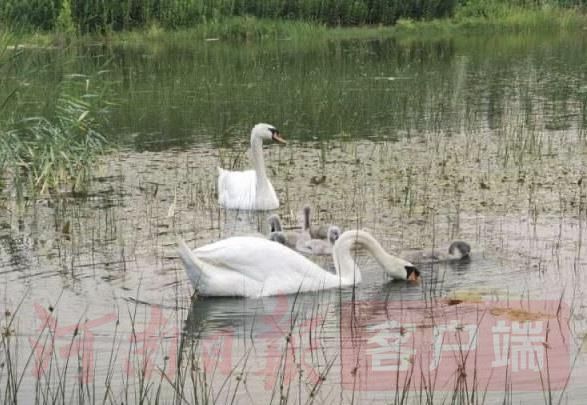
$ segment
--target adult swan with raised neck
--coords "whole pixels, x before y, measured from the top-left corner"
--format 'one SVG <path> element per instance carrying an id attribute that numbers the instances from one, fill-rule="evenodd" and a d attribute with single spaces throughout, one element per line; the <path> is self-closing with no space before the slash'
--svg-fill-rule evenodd
<path id="1" fill-rule="evenodd" d="M 278 130 L 274 126 L 267 124 L 261 123 L 254 126 L 251 132 L 251 152 L 254 168 L 253 170 L 239 171 L 230 171 L 218 167 L 218 199 L 220 206 L 230 209 L 253 210 L 272 210 L 279 208 L 279 202 L 274 189 L 267 176 L 264 161 L 262 148 L 263 140 L 271 140 L 282 143 L 287 143 L 281 136 Z"/>
<path id="2" fill-rule="evenodd" d="M 255 297 L 290 294 L 356 285 L 361 282 L 361 272 L 354 260 L 351 253 L 354 246 L 359 245 L 366 249 L 392 278 L 403 280 L 419 280 L 419 272 L 411 263 L 387 253 L 369 233 L 359 230 L 345 231 L 335 243 L 332 252 L 336 273 L 328 272 L 302 255 L 278 243 L 255 237 L 231 237 L 191 250 L 183 240 L 179 240 L 179 254 L 191 282 L 200 296 L 226 296 Z"/>

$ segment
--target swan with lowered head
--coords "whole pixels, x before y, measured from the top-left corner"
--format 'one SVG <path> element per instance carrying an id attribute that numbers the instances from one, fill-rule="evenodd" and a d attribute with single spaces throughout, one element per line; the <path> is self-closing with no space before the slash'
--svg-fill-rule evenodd
<path id="1" fill-rule="evenodd" d="M 446 262 L 465 261 L 470 259 L 471 246 L 467 242 L 461 241 L 453 241 L 448 249 L 448 254 L 439 251 L 421 250 L 409 250 L 402 252 L 401 256 L 414 263 L 423 264 L 429 264 Z"/>
<path id="2" fill-rule="evenodd" d="M 264 161 L 262 148 L 263 140 L 271 140 L 282 143 L 286 143 L 277 129 L 273 126 L 268 124 L 261 123 L 254 126 L 251 132 L 251 150 L 254 170 L 238 171 L 231 171 L 219 168 L 218 185 L 218 200 L 220 205 L 225 208 L 231 209 L 254 210 L 270 210 L 279 208 L 279 202 L 274 189 L 267 176 Z"/>
<path id="3" fill-rule="evenodd" d="M 334 225 L 331 225 L 328 230 L 328 236 L 327 240 L 317 239 L 312 239 L 303 241 L 297 248 L 298 251 L 309 254 L 314 255 L 328 255 L 332 253 L 332 249 L 336 241 L 341 235 L 341 231 L 339 227 Z"/>
<path id="4" fill-rule="evenodd" d="M 333 247 L 333 257 L 336 273 L 330 273 L 300 254 L 278 243 L 255 237 L 232 237 L 190 250 L 183 240 L 179 240 L 179 254 L 192 284 L 201 296 L 228 296 L 255 297 L 288 294 L 351 286 L 361 282 L 361 273 L 351 254 L 351 249 L 356 245 L 361 245 L 371 254 L 389 275 L 395 279 L 408 280 L 418 280 L 419 272 L 411 263 L 387 253 L 371 235 L 363 231 L 355 230 L 343 233 Z"/>

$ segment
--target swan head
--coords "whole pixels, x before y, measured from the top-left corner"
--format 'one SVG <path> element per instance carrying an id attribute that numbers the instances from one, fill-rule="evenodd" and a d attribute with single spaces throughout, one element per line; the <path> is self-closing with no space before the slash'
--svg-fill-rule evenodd
<path id="1" fill-rule="evenodd" d="M 466 259 L 470 257 L 470 253 L 471 249 L 470 245 L 466 242 L 462 241 L 454 241 L 449 248 L 449 255 L 453 257 L 453 258 L 457 260 Z"/>
<path id="2" fill-rule="evenodd" d="M 420 280 L 420 271 L 411 263 L 398 257 L 389 254 L 385 261 L 381 262 L 382 267 L 385 269 L 386 273 L 394 279 L 412 281 L 416 282 Z"/>
<path id="3" fill-rule="evenodd" d="M 277 232 L 281 232 L 282 230 L 282 226 L 281 221 L 278 215 L 276 214 L 271 214 L 273 215 L 269 216 L 267 220 L 269 224 L 271 233 Z"/>
<path id="4" fill-rule="evenodd" d="M 275 231 L 277 232 L 271 232 L 270 237 L 269 235 L 269 240 L 275 242 L 285 245 L 287 244 L 287 239 L 284 233 L 280 231 Z"/>
<path id="5" fill-rule="evenodd" d="M 328 238 L 327 238 L 330 243 L 334 245 L 334 244 L 339 238 L 341 234 L 341 230 L 338 226 L 332 225 L 328 228 Z"/>
<path id="6" fill-rule="evenodd" d="M 348 259 L 351 248 L 358 246 L 365 248 L 376 260 L 388 275 L 394 279 L 413 281 L 419 281 L 420 277 L 420 272 L 413 264 L 396 256 L 394 256 L 386 252 L 373 236 L 367 232 L 360 230 L 345 231 L 338 239 L 334 245 L 333 254 L 335 265 L 342 270 L 342 266 L 337 265 L 339 258 Z"/>
<path id="7" fill-rule="evenodd" d="M 286 142 L 281 136 L 279 130 L 272 125 L 264 123 L 259 123 L 253 127 L 251 134 L 251 140 L 257 139 L 266 140 L 270 140 L 281 143 L 285 144 Z"/>

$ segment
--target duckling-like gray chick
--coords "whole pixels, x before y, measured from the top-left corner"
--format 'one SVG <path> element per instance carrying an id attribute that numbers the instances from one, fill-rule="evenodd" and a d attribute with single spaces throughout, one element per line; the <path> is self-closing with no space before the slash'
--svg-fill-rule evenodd
<path id="1" fill-rule="evenodd" d="M 270 232 L 269 239 L 273 240 L 293 249 L 295 249 L 297 245 L 299 240 L 304 238 L 303 232 L 287 231 L 283 231 L 282 224 L 280 218 L 277 214 L 273 214 L 268 217 L 268 222 L 270 226 Z"/>
<path id="2" fill-rule="evenodd" d="M 329 236 L 328 234 L 330 226 L 333 224 L 311 225 L 311 209 L 309 205 L 305 205 L 303 209 L 303 229 L 307 231 L 312 239 L 322 239 L 327 240 Z"/>
<path id="3" fill-rule="evenodd" d="M 268 238 L 270 240 L 287 246 L 287 239 L 284 233 L 280 231 L 275 231 L 277 232 L 271 232 Z"/>
<path id="4" fill-rule="evenodd" d="M 409 250 L 402 252 L 401 257 L 413 263 L 422 264 L 428 264 L 466 260 L 470 260 L 471 249 L 470 245 L 464 241 L 453 241 L 448 249 L 448 253 L 444 253 L 440 251 L 430 250 Z"/>
<path id="5" fill-rule="evenodd" d="M 332 254 L 332 250 L 335 242 L 340 236 L 342 232 L 338 226 L 331 225 L 328 230 L 328 240 L 316 239 L 312 239 L 304 241 L 296 247 L 297 250 L 303 253 L 315 255 L 328 255 Z"/>

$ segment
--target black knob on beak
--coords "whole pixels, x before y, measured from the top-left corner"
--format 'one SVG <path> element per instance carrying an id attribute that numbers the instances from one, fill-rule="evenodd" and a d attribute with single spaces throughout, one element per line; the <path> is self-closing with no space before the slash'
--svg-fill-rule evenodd
<path id="1" fill-rule="evenodd" d="M 416 267 L 412 266 L 405 266 L 405 267 L 407 274 L 407 280 L 411 280 L 414 281 L 419 279 L 420 277 L 420 273 L 418 269 Z"/>

